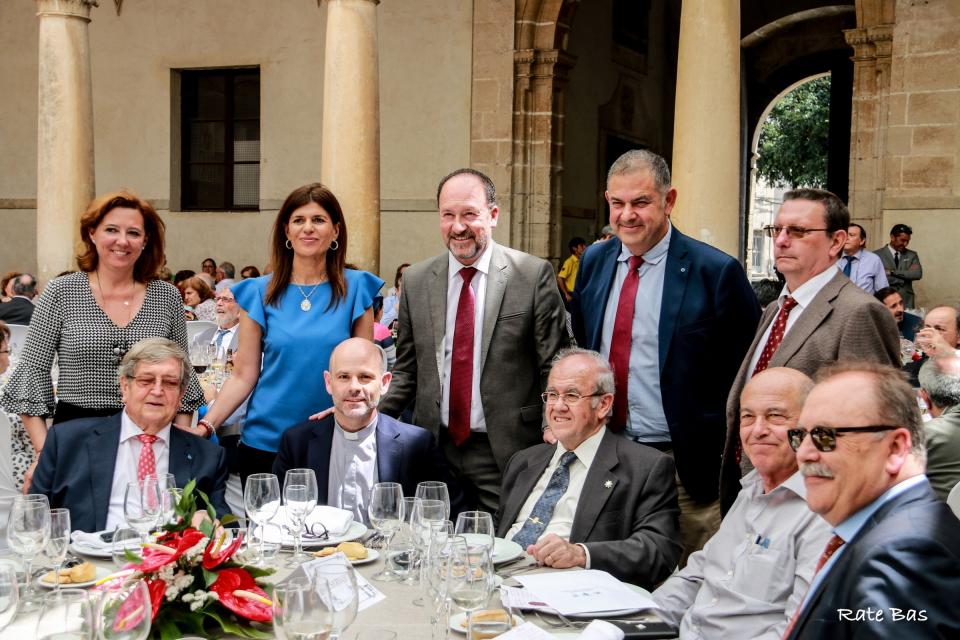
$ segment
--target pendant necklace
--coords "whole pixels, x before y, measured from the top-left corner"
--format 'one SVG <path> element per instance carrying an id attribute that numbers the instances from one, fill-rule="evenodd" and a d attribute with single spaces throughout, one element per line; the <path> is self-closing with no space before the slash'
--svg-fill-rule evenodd
<path id="1" fill-rule="evenodd" d="M 101 300 L 103 301 L 104 307 L 104 312 L 106 312 L 106 306 L 107 302 L 104 290 L 100 281 L 98 269 L 94 271 L 98 289 L 100 293 Z M 127 324 L 129 324 L 131 315 L 130 303 L 130 299 L 120 300 L 127 309 Z"/>
<path id="2" fill-rule="evenodd" d="M 303 312 L 308 312 L 312 307 L 310 300 L 310 298 L 313 294 L 317 288 L 323 281 L 323 278 L 320 282 L 316 283 L 310 291 L 309 294 L 305 293 L 303 288 L 301 285 L 294 283 L 300 292 L 304 299 L 301 302 L 299 306 Z"/>

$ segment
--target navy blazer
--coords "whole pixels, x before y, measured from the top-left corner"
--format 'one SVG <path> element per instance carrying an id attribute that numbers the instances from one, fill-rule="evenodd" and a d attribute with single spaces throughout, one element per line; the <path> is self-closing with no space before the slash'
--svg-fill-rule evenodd
<path id="1" fill-rule="evenodd" d="M 122 412 L 103 418 L 84 418 L 58 424 L 49 430 L 31 485 L 31 492 L 47 494 L 51 507 L 70 508 L 72 529 L 90 532 L 105 530 L 120 436 Z M 191 479 L 197 479 L 197 488 L 208 496 L 218 515 L 230 513 L 225 501 L 225 491 L 228 472 L 224 449 L 218 445 L 176 427 L 171 427 L 168 471 L 174 475 L 178 486 L 183 487 Z"/>
<path id="2" fill-rule="evenodd" d="M 417 484 L 423 481 L 441 481 L 447 483 L 451 506 L 451 518 L 465 508 L 463 496 L 430 432 L 420 427 L 401 422 L 379 412 L 377 427 L 377 464 L 378 482 L 396 482 L 402 484 L 404 496 L 414 496 Z M 332 414 L 318 421 L 306 421 L 285 430 L 273 466 L 273 472 L 282 483 L 287 470 L 295 468 L 312 468 L 317 478 L 319 504 L 328 503 L 330 455 L 335 424 Z"/>
<path id="3" fill-rule="evenodd" d="M 886 638 L 893 640 L 960 637 L 960 522 L 947 506 L 936 498 L 928 482 L 923 482 L 894 498 L 877 510 L 845 548 L 825 578 L 809 596 L 789 638 L 793 640 L 803 639 Z M 870 608 L 874 621 L 863 620 Z M 876 616 L 882 610 L 882 621 Z"/>
<path id="4" fill-rule="evenodd" d="M 741 362 L 751 343 L 760 317 L 760 307 L 739 261 L 715 248 L 686 236 L 674 227 L 666 259 L 659 326 L 659 368 L 663 408 L 670 432 L 679 476 L 685 489 L 696 501 L 705 503 L 717 500 L 721 459 L 726 431 L 725 407 L 728 394 Z M 622 245 L 616 237 L 589 247 L 581 259 L 570 309 L 575 337 L 579 346 L 600 351 L 604 316 Z"/>
<path id="5" fill-rule="evenodd" d="M 5 303 L 0 303 L 0 319 L 9 324 L 29 325 L 35 308 L 33 302 L 22 297 L 15 297 Z"/>

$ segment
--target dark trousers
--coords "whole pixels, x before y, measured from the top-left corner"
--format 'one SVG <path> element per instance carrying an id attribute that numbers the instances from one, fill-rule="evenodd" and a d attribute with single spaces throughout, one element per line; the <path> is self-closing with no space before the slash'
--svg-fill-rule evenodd
<path id="1" fill-rule="evenodd" d="M 257 473 L 273 473 L 273 463 L 277 455 L 276 452 L 266 451 L 251 447 L 242 442 L 240 442 L 237 448 L 239 467 L 238 472 L 240 476 L 242 487 L 245 488 L 247 476 Z M 283 478 L 278 478 L 279 482 L 282 488 Z"/>
<path id="2" fill-rule="evenodd" d="M 482 432 L 472 432 L 469 438 L 459 446 L 454 445 L 448 434 L 447 429 L 440 428 L 439 441 L 445 457 L 455 474 L 464 494 L 466 506 L 465 510 L 476 509 L 495 514 L 498 507 L 501 486 L 502 474 L 490 447 L 488 435 Z"/>

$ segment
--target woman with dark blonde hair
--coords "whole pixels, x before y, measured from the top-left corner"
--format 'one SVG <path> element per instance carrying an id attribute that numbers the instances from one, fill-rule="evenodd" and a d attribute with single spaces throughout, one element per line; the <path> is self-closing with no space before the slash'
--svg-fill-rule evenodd
<path id="1" fill-rule="evenodd" d="M 370 273 L 346 268 L 347 228 L 339 202 L 331 191 L 317 182 L 296 189 L 285 199 L 274 224 L 271 247 L 272 274 L 239 282 L 230 287 L 241 310 L 238 350 L 234 356 L 234 372 L 201 423 L 215 430 L 249 395 L 249 402 L 239 449 L 240 474 L 243 481 L 252 473 L 271 471 L 283 430 L 307 419 L 312 414 L 333 405 L 324 385 L 323 371 L 328 368 L 330 355 L 336 345 L 353 335 L 373 339 L 372 300 L 384 282 Z"/>
<path id="2" fill-rule="evenodd" d="M 214 296 L 214 292 L 203 278 L 197 276 L 193 276 L 182 282 L 182 288 L 184 304 L 191 308 L 193 318 L 188 319 L 208 321 L 216 321 L 216 314 Z"/>
<path id="3" fill-rule="evenodd" d="M 78 418 L 107 416 L 121 411 L 122 405 L 116 370 L 124 354 L 135 343 L 147 337 L 167 337 L 187 349 L 187 337 L 181 296 L 175 287 L 154 277 L 164 261 L 164 223 L 151 205 L 129 191 L 118 191 L 95 198 L 81 217 L 79 235 L 84 247 L 77 259 L 79 271 L 52 280 L 39 297 L 18 363 L 0 398 L 0 403 L 7 412 L 20 414 L 38 454 L 46 438 L 45 416 L 54 415 L 54 424 Z M 176 422 L 189 430 L 190 413 L 203 403 L 203 393 L 196 379 L 192 379 Z M 60 366 L 55 398 L 50 372 L 56 354 Z"/>

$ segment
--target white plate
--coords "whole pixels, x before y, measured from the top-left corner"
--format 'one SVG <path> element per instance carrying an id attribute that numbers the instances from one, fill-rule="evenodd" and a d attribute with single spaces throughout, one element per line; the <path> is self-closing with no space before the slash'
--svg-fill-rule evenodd
<path id="1" fill-rule="evenodd" d="M 495 565 L 505 563 L 520 557 L 524 554 L 524 549 L 516 542 L 502 538 L 494 538 L 494 548 L 493 561 Z M 478 545 L 485 544 L 489 538 L 481 534 L 461 534 L 467 541 L 468 545 Z"/>
<path id="2" fill-rule="evenodd" d="M 639 609 L 631 608 L 626 609 L 597 612 L 586 612 L 575 614 L 570 614 L 566 616 L 568 618 L 583 619 L 609 618 L 633 615 L 646 609 L 641 608 Z M 652 594 L 647 590 L 634 584 L 625 583 L 629 588 L 642 595 L 652 599 Z"/>
<path id="3" fill-rule="evenodd" d="M 354 521 L 350 525 L 346 533 L 341 536 L 331 536 L 324 540 L 319 540 L 303 538 L 302 543 L 304 549 L 319 548 L 327 546 L 336 545 L 342 542 L 357 540 L 366 534 L 367 530 L 366 526 L 361 522 Z M 289 535 L 284 534 L 281 539 L 282 546 L 286 549 L 290 549 L 294 546 L 293 539 Z M 272 525 L 268 531 L 268 536 L 267 541 L 276 543 L 275 535 L 270 535 L 276 530 Z"/>
<path id="4" fill-rule="evenodd" d="M 73 553 L 89 557 L 109 559 L 112 557 L 111 547 L 103 548 L 96 548 L 78 544 L 76 543 L 71 543 L 69 548 Z"/>
<path id="5" fill-rule="evenodd" d="M 465 612 L 460 612 L 450 616 L 449 623 L 450 629 L 455 632 L 461 634 L 466 635 L 468 631 L 466 624 L 466 620 L 467 616 Z M 523 623 L 523 619 L 514 613 L 513 618 L 513 626 L 515 627 Z"/>
<path id="6" fill-rule="evenodd" d="M 88 581 L 77 583 L 65 583 L 61 584 L 61 588 L 65 589 L 70 588 L 83 588 L 92 586 L 99 580 L 107 576 L 112 572 L 109 569 L 101 567 L 96 567 L 96 571 L 94 579 Z M 56 583 L 48 582 L 42 579 L 48 574 L 45 573 L 36 580 L 37 584 L 42 587 L 48 589 L 53 589 L 56 587 Z"/>
<path id="7" fill-rule="evenodd" d="M 367 552 L 368 554 L 366 558 L 351 561 L 351 565 L 363 565 L 371 563 L 377 560 L 380 556 L 379 550 L 367 548 Z"/>

